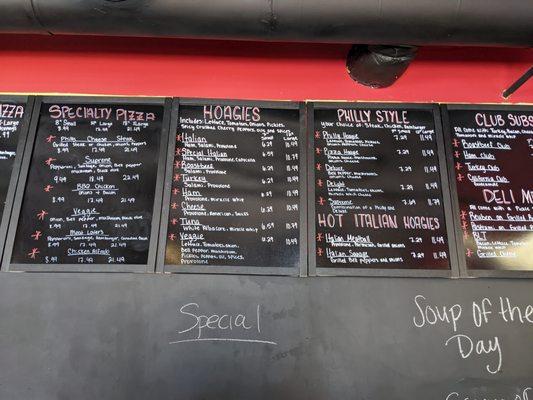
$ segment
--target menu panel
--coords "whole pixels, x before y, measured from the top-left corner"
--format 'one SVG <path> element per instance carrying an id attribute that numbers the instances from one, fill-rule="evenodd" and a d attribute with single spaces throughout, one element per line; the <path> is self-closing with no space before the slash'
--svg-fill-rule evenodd
<path id="1" fill-rule="evenodd" d="M 454 109 L 448 111 L 453 159 L 453 169 L 456 183 L 459 209 L 458 219 L 464 247 L 464 257 L 467 269 L 488 270 L 533 270 L 533 174 L 530 170 L 533 166 L 533 108 L 507 109 L 503 107 L 499 109 L 478 107 L 480 109 Z"/>
<path id="2" fill-rule="evenodd" d="M 43 103 L 41 107 L 36 136 L 17 228 L 11 263 L 20 264 L 146 264 L 148 260 L 160 144 L 164 109 L 163 105 L 141 104 L 110 104 L 104 102 L 100 103 Z"/>
<path id="3" fill-rule="evenodd" d="M 182 266 L 283 267 L 287 268 L 299 266 L 300 238 L 300 112 L 298 108 L 278 108 L 261 104 L 222 104 L 180 104 L 178 125 L 175 141 L 165 258 L 165 265 Z"/>
<path id="4" fill-rule="evenodd" d="M 0 175 L 0 219 L 1 219 L 5 205 L 8 190 L 10 182 L 18 144 L 26 111 L 26 105 L 18 102 L 7 101 L 0 98 L 0 171 L 3 171 Z"/>
<path id="5" fill-rule="evenodd" d="M 345 105 L 338 107 L 317 107 L 314 111 L 314 145 L 312 149 L 314 159 L 315 211 L 315 234 L 316 268 L 383 268 L 406 269 L 449 269 L 449 253 L 445 222 L 434 116 L 432 109 L 382 106 Z"/>

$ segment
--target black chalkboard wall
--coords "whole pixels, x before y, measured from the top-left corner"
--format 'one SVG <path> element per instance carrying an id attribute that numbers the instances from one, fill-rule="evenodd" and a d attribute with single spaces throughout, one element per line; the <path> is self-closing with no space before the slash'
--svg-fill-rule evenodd
<path id="1" fill-rule="evenodd" d="M 533 385 L 533 359 L 530 348 L 533 342 L 531 280 L 409 278 L 228 276 L 171 274 L 68 274 L 62 273 L 18 274 L 0 272 L 0 399 L 49 400 L 66 399 L 89 400 L 140 400 L 301 399 L 312 400 L 347 399 L 397 400 L 532 399 L 533 391 L 523 392 Z M 508 307 L 520 307 L 511 320 Z M 483 318 L 481 306 L 492 313 Z"/>
<path id="2" fill-rule="evenodd" d="M 11 400 L 122 400 L 304 399 L 309 400 L 352 399 L 533 400 L 533 299 L 529 279 L 441 279 L 430 270 L 420 270 L 426 278 L 392 277 L 395 272 L 384 268 L 386 277 L 319 277 L 267 276 L 202 274 L 147 274 L 59 272 L 23 273 L 5 272 L 12 255 L 5 255 L 0 281 L 0 399 Z M 453 209 L 458 222 L 459 201 L 454 200 L 453 208 L 446 206 L 447 176 L 444 169 L 443 144 L 436 131 L 436 146 L 445 217 Z M 171 122 L 163 116 L 160 147 L 173 158 L 177 141 L 165 139 L 165 126 Z M 38 156 L 30 136 L 22 169 L 31 172 L 30 162 Z M 464 160 L 454 160 L 452 137 L 445 136 L 449 167 Z M 453 237 L 448 233 L 451 269 L 456 278 Z M 159 160 L 155 190 L 155 204 L 164 176 Z M 505 175 L 509 178 L 524 171 L 512 169 L 504 156 Z M 451 199 L 456 196 L 456 173 L 450 168 Z M 276 260 L 272 268 L 293 268 L 292 261 Z M 525 171 L 528 161 L 521 143 L 518 154 Z M 16 235 L 18 215 L 12 217 L 10 240 Z M 167 236 L 160 236 L 159 256 L 163 256 Z M 43 264 L 21 264 L 24 268 L 42 271 Z M 34 131 L 38 129 L 40 107 L 33 117 Z M 139 100 L 144 112 L 155 105 Z M 313 184 L 309 203 L 316 201 Z M 465 120 L 451 120 L 455 123 L 467 127 Z M 309 142 L 308 155 L 317 149 Z M 479 197 L 464 197 L 472 204 Z M 447 218 L 447 231 L 455 220 Z M 37 205 L 48 204 L 40 196 Z M 456 223 L 459 240 L 462 226 Z M 514 271 L 485 271 L 509 274 Z M 173 189 L 171 180 L 165 191 Z M 530 133 L 521 133 L 514 141 Z"/>

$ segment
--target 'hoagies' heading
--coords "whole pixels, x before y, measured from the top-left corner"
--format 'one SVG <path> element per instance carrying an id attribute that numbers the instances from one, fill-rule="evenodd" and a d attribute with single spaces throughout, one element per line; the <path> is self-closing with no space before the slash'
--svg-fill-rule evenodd
<path id="1" fill-rule="evenodd" d="M 203 109 L 204 120 L 229 120 L 251 122 L 249 121 L 257 122 L 261 119 L 259 107 L 241 106 L 233 106 L 227 105 L 223 106 L 219 105 L 205 105 Z"/>
<path id="2" fill-rule="evenodd" d="M 155 121 L 156 117 L 154 113 L 150 112 L 145 112 L 120 108 L 114 109 L 111 107 L 92 107 L 82 106 L 74 107 L 66 105 L 51 105 L 48 110 L 52 119 L 64 119 L 71 120 L 76 119 L 107 120 L 114 119 L 118 121 L 139 121 L 144 122 Z"/>

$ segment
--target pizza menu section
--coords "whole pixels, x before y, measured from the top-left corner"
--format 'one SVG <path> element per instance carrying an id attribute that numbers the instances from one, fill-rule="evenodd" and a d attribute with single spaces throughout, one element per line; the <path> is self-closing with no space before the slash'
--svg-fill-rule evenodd
<path id="1" fill-rule="evenodd" d="M 42 103 L 37 130 L 11 260 L 15 264 L 147 264 L 149 251 L 162 124 L 164 107 L 160 105 L 128 104 L 68 104 Z"/>
<path id="2" fill-rule="evenodd" d="M 347 108 L 314 108 L 314 144 L 313 148 L 315 185 L 315 220 L 316 268 L 383 268 L 406 269 L 449 269 L 449 254 L 446 230 L 433 109 L 376 108 L 352 107 Z"/>
<path id="3" fill-rule="evenodd" d="M 451 137 L 451 149 L 454 163 L 453 167 L 458 197 L 458 220 L 464 249 L 463 258 L 468 269 L 483 270 L 533 270 L 533 178 L 532 168 L 533 152 L 533 110 L 524 108 L 520 110 L 498 109 L 484 109 L 480 105 L 478 109 L 452 109 L 448 111 Z"/>
<path id="4" fill-rule="evenodd" d="M 23 120 L 26 114 L 26 105 L 20 103 L 0 100 L 0 171 L 2 171 L 0 178 L 0 217 L 2 216 L 5 205 L 6 198 L 16 154 L 17 147 L 22 128 Z"/>
<path id="5" fill-rule="evenodd" d="M 180 105 L 178 126 L 176 134 L 171 178 L 172 182 L 166 238 L 165 265 L 175 266 L 178 272 L 180 266 L 209 266 L 215 271 L 217 266 L 256 267 L 298 267 L 300 262 L 300 214 L 302 199 L 300 195 L 300 112 L 298 108 L 279 108 L 257 104 L 206 104 Z"/>
<path id="6" fill-rule="evenodd" d="M 0 218 L 7 202 L 2 236 L 5 241 L 3 269 L 25 271 L 141 271 L 296 275 L 305 273 L 325 275 L 379 275 L 434 276 L 526 276 L 533 267 L 533 182 L 530 171 L 533 154 L 533 106 L 444 105 L 440 109 L 434 104 L 309 103 L 306 110 L 300 103 L 201 99 L 175 100 L 173 108 L 169 99 L 84 98 L 52 97 L 22 98 L 0 98 Z M 7 194 L 12 173 L 19 177 L 15 195 Z M 17 158 L 17 146 L 24 138 L 25 152 Z"/>

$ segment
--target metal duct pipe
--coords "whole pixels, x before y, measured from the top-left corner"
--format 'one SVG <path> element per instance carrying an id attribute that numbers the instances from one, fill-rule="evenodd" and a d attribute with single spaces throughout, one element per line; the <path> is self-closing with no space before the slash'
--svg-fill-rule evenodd
<path id="1" fill-rule="evenodd" d="M 464 45 L 529 46 L 533 45 L 533 0 L 0 0 L 0 32 L 21 33 L 86 34 L 132 36 L 151 36 L 235 39 L 381 44 L 438 45 Z"/>

